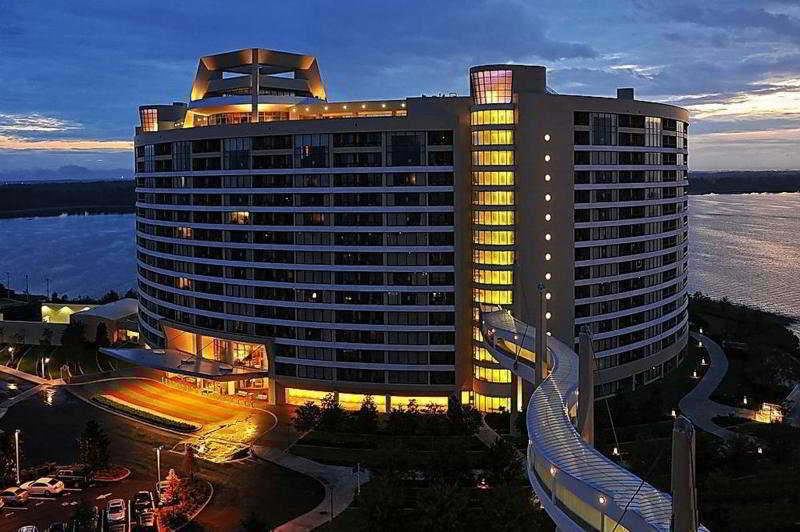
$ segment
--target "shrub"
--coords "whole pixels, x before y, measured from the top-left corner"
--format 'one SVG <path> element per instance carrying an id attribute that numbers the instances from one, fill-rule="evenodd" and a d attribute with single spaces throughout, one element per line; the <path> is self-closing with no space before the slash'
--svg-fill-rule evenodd
<path id="1" fill-rule="evenodd" d="M 359 432 L 369 434 L 376 432 L 378 425 L 378 411 L 374 400 L 371 395 L 367 395 L 362 402 L 360 409 L 354 414 L 356 428 Z"/>
<path id="2" fill-rule="evenodd" d="M 303 433 L 313 429 L 318 422 L 321 414 L 321 408 L 311 401 L 309 401 L 296 408 L 292 422 L 295 429 L 299 432 Z"/>
<path id="3" fill-rule="evenodd" d="M 98 395 L 94 397 L 94 401 L 115 411 L 138 418 L 144 421 L 150 422 L 169 429 L 184 432 L 192 432 L 198 430 L 200 426 L 192 423 L 179 421 L 162 416 L 152 412 L 139 409 L 127 404 L 121 403 L 107 396 Z"/>
<path id="4" fill-rule="evenodd" d="M 321 410 L 319 418 L 319 426 L 322 430 L 337 431 L 341 430 L 347 421 L 348 414 L 344 411 L 336 398 L 334 393 L 329 393 L 321 400 Z"/>

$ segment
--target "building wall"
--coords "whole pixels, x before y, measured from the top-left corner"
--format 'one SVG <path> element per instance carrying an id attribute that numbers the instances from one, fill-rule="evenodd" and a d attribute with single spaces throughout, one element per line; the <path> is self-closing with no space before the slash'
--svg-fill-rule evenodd
<path id="1" fill-rule="evenodd" d="M 454 203 L 465 201 L 466 150 L 459 148 L 466 142 L 464 98 L 409 99 L 407 117 L 307 120 L 180 129 L 137 135 L 137 164 L 143 169 L 167 168 L 174 171 L 137 173 L 137 242 L 142 338 L 151 345 L 163 345 L 159 322 L 165 319 L 188 328 L 273 339 L 278 380 L 287 386 L 312 390 L 394 392 L 426 396 L 446 396 L 461 389 L 471 368 L 456 352 L 467 337 L 465 328 L 456 326 L 456 310 L 467 302 L 469 284 L 460 278 L 466 273 L 454 257 L 463 256 L 466 243 L 454 237 L 467 232 L 462 208 L 456 217 Z M 220 170 L 180 170 L 178 143 L 233 138 L 255 143 L 257 137 L 284 137 L 292 142 L 270 150 L 245 149 L 231 154 L 224 139 L 219 150 L 196 154 L 202 142 L 194 142 L 188 162 L 214 159 Z M 338 147 L 332 143 L 340 133 L 374 134 L 378 145 Z M 409 164 L 400 161 L 410 155 L 395 139 L 406 131 L 423 140 Z M 328 150 L 315 150 L 320 134 L 329 140 Z M 259 168 L 264 157 L 271 157 L 279 168 Z M 231 170 L 234 161 L 244 161 L 244 168 Z M 268 179 L 287 180 L 269 188 Z M 440 145 L 441 132 L 452 141 Z"/>

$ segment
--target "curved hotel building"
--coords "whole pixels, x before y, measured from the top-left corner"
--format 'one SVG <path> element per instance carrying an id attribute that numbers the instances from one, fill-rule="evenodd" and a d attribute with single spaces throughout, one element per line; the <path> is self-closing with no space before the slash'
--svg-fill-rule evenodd
<path id="1" fill-rule="evenodd" d="M 583 325 L 591 328 L 596 356 L 596 397 L 637 388 L 670 372 L 681 360 L 687 346 L 687 111 L 672 106 L 635 100 L 632 89 L 620 89 L 616 98 L 558 95 L 547 88 L 544 66 L 486 65 L 469 70 L 470 96 L 411 97 L 399 100 L 328 102 L 315 57 L 258 49 L 248 49 L 200 58 L 189 103 L 142 106 L 135 139 L 137 202 L 136 239 L 141 340 L 153 349 L 148 365 L 209 380 L 226 392 L 261 387 L 271 402 L 298 404 L 334 391 L 343 405 L 357 407 L 368 393 L 382 410 L 416 397 L 421 405 L 455 397 L 486 411 L 521 407 L 524 385 L 483 347 L 479 318 L 480 305 L 503 306 L 524 323 L 546 322 L 548 333 L 571 347 Z"/>

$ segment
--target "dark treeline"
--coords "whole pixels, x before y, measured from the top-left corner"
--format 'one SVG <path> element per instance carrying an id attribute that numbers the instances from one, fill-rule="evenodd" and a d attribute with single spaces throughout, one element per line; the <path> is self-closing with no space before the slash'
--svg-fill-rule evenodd
<path id="1" fill-rule="evenodd" d="M 800 171 L 794 170 L 779 170 L 775 171 L 732 171 L 710 172 L 689 172 L 689 194 L 702 194 L 713 193 L 722 194 L 776 192 L 800 192 Z"/>
<path id="2" fill-rule="evenodd" d="M 39 216 L 58 215 L 62 213 L 81 213 L 85 211 L 95 213 L 133 213 L 135 208 L 135 186 L 132 180 L 114 181 L 74 182 L 11 184 L 0 185 L 0 217 L 4 218 L 39 215 Z"/>

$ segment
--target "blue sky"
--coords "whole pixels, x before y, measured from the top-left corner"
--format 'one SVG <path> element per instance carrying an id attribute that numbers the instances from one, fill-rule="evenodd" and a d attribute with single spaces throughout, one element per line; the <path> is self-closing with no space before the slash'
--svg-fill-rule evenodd
<path id="1" fill-rule="evenodd" d="M 93 168 L 129 167 L 132 159 L 128 148 L 137 120 L 137 105 L 186 101 L 199 56 L 246 47 L 260 47 L 316 55 L 332 100 L 403 97 L 442 92 L 468 93 L 466 70 L 474 64 L 512 62 L 547 65 L 550 86 L 561 93 L 613 95 L 618 86 L 634 86 L 639 98 L 678 104 L 693 111 L 690 165 L 695 169 L 800 169 L 800 2 L 743 0 L 699 1 L 672 0 L 471 2 L 443 0 L 436 2 L 222 2 L 218 0 L 113 2 L 0 0 L 0 71 L 4 73 L 0 93 L 0 171 L 19 168 L 54 168 L 72 163 Z"/>

